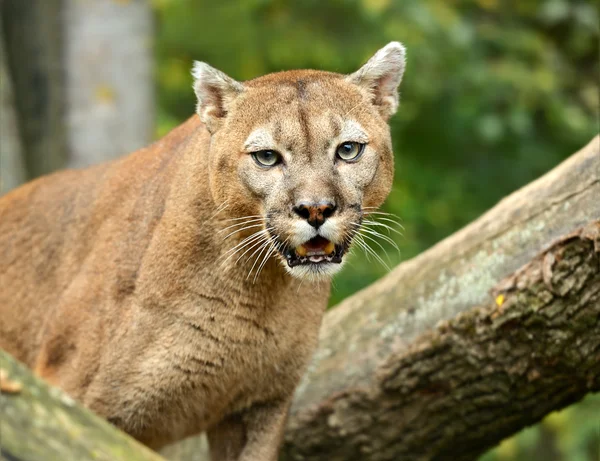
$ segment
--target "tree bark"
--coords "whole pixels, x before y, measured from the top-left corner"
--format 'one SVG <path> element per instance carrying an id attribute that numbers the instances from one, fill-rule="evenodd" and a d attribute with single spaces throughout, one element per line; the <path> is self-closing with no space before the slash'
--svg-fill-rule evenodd
<path id="1" fill-rule="evenodd" d="M 514 193 L 473 223 L 413 260 L 403 263 L 384 278 L 345 301 L 325 315 L 318 351 L 295 398 L 283 451 L 285 460 L 471 460 L 505 437 L 600 388 L 600 140 L 597 136 L 589 145 L 542 178 Z"/>
<path id="2" fill-rule="evenodd" d="M 65 62 L 67 81 L 66 91 L 69 156 L 69 166 L 82 167 L 112 159 L 148 145 L 152 139 L 154 123 L 154 105 L 152 37 L 153 29 L 150 3 L 145 0 L 116 1 L 112 0 L 64 0 L 65 22 Z"/>
<path id="3" fill-rule="evenodd" d="M 11 461 L 160 461 L 164 459 L 89 411 L 79 406 L 68 396 L 61 391 L 48 385 L 31 374 L 30 370 L 0 349 L 0 388 L 2 392 L 0 398 L 0 459 Z"/>
<path id="4" fill-rule="evenodd" d="M 64 117 L 64 82 L 62 66 L 62 57 L 61 0 L 4 0 L 0 4 L 9 73 L 12 78 L 15 105 L 20 136 L 24 152 L 24 160 L 28 179 L 51 172 L 65 166 L 67 157 L 66 136 Z"/>

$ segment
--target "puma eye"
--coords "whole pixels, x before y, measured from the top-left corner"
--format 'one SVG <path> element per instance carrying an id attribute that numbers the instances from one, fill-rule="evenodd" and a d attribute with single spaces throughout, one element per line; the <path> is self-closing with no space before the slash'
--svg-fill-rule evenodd
<path id="1" fill-rule="evenodd" d="M 354 142 L 346 142 L 338 145 L 336 152 L 336 156 L 342 160 L 349 162 L 356 161 L 360 156 L 364 150 L 365 144 Z"/>
<path id="2" fill-rule="evenodd" d="M 271 150 L 263 150 L 261 151 L 253 152 L 251 155 L 259 166 L 264 167 L 273 167 L 281 162 L 281 158 L 280 154 L 275 151 Z"/>

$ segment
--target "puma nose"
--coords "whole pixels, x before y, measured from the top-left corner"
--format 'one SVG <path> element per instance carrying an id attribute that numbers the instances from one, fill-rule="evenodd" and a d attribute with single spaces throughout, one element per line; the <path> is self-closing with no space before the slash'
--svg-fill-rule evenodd
<path id="1" fill-rule="evenodd" d="M 316 228 L 320 227 L 324 222 L 328 218 L 335 212 L 336 208 L 335 204 L 328 202 L 311 203 L 307 202 L 301 202 L 293 207 L 293 211 L 299 216 L 307 220 L 310 225 Z"/>

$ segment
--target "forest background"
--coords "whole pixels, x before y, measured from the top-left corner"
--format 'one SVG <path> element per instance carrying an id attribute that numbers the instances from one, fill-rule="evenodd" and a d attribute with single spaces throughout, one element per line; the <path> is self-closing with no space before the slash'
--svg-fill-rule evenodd
<path id="1" fill-rule="evenodd" d="M 241 81 L 275 71 L 309 67 L 348 74 L 357 68 L 376 50 L 394 39 L 407 46 L 407 68 L 401 88 L 401 107 L 391 124 L 396 160 L 395 185 L 383 209 L 399 217 L 404 228 L 401 235 L 389 235 L 401 251 L 391 245 L 370 243 L 386 265 L 358 251 L 335 281 L 331 306 L 371 283 L 400 262 L 411 258 L 472 221 L 506 195 L 537 178 L 587 143 L 599 130 L 599 20 L 597 3 L 579 0 L 307 0 L 292 2 L 277 0 L 104 0 L 112 6 L 99 6 L 98 0 L 66 0 L 66 4 L 30 2 L 56 16 L 64 45 L 58 72 L 68 73 L 62 106 L 67 114 L 62 152 L 55 161 L 39 160 L 27 118 L 27 101 L 18 95 L 23 85 L 24 57 L 15 58 L 15 50 L 22 46 L 13 18 L 24 18 L 23 6 L 3 6 L 2 22 L 7 56 L 2 78 L 2 187 L 5 191 L 28 179 L 64 166 L 82 166 L 123 154 L 160 137 L 195 113 L 190 71 L 193 60 L 203 60 Z M 594 461 L 600 459 L 600 395 L 591 395 L 582 402 L 547 417 L 541 424 L 523 431 L 481 457 L 481 461 L 509 460 Z M 86 56 L 88 69 L 113 63 L 107 74 L 88 76 L 77 57 Z M 4 109 L 7 98 L 14 101 L 14 124 Z M 104 33 L 104 43 L 115 43 L 104 51 L 93 48 Z M 98 133 L 99 123 L 112 118 L 113 124 Z M 88 86 L 74 84 L 78 78 Z"/>

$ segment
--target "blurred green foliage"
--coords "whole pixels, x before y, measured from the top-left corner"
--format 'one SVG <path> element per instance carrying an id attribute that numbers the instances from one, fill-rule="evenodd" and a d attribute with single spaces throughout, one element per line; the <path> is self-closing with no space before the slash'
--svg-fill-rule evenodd
<path id="1" fill-rule="evenodd" d="M 195 101 L 191 87 L 190 67 L 193 59 L 206 61 L 237 79 L 247 80 L 269 72 L 297 68 L 314 68 L 346 73 L 354 71 L 379 48 L 394 39 L 403 42 L 408 50 L 407 70 L 401 88 L 401 108 L 391 122 L 397 163 L 395 186 L 384 208 L 400 217 L 404 226 L 403 237 L 391 236 L 400 247 L 400 254 L 382 242 L 388 255 L 382 255 L 390 267 L 411 257 L 473 220 L 504 196 L 543 174 L 589 141 L 598 132 L 599 24 L 597 3 L 575 0 L 308 0 L 289 2 L 278 0 L 153 0 L 157 18 L 157 44 L 159 106 L 158 135 L 162 135 L 193 113 Z M 572 408 L 490 452 L 482 460 L 589 460 L 600 459 L 600 401 L 597 395 L 586 403 Z M 349 267 L 335 280 L 333 304 L 384 275 L 387 268 L 357 252 L 349 262 Z M 554 453 L 544 451 L 552 439 Z"/>

